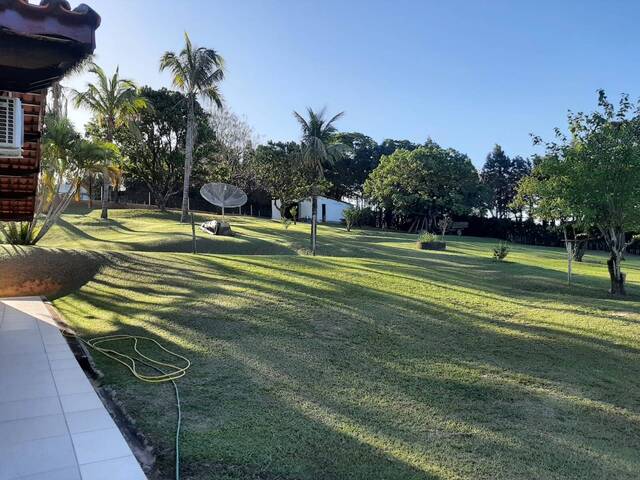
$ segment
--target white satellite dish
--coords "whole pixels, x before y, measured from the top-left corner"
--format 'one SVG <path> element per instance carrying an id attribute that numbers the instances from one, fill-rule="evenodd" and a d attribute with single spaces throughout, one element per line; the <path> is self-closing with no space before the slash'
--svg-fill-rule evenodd
<path id="1" fill-rule="evenodd" d="M 212 204 L 222 208 L 222 213 L 224 217 L 225 208 L 237 208 L 243 206 L 247 201 L 247 195 L 238 187 L 224 183 L 210 183 L 205 185 L 199 190 L 202 197 Z"/>

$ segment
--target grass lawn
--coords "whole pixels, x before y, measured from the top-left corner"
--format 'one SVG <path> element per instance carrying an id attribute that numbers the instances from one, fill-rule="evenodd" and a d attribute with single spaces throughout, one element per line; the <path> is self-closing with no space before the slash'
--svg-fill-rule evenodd
<path id="1" fill-rule="evenodd" d="M 280 223 L 243 217 L 230 218 L 237 238 L 214 238 L 199 232 L 199 255 L 190 255 L 190 226 L 177 223 L 178 214 L 136 211 L 111 211 L 112 220 L 105 226 L 96 212 L 66 215 L 37 250 L 38 255 L 62 249 L 105 250 L 105 266 L 77 291 L 55 300 L 55 305 L 85 337 L 121 332 L 151 335 L 192 360 L 194 366 L 180 382 L 184 416 L 182 452 L 183 479 L 640 479 L 640 259 L 633 257 L 624 262 L 631 294 L 627 300 L 610 299 L 604 255 L 588 253 L 583 264 L 575 264 L 575 285 L 567 286 L 565 252 L 560 249 L 515 246 L 504 264 L 490 260 L 491 240 L 450 237 L 447 252 L 415 251 L 415 236 L 390 232 L 362 231 L 320 226 L 320 256 L 299 255 L 307 249 L 308 225 L 297 225 L 285 230 Z M 175 414 L 171 386 L 138 383 L 119 365 L 97 356 L 97 362 L 137 423 L 158 448 L 159 462 L 165 477 L 171 479 Z"/>

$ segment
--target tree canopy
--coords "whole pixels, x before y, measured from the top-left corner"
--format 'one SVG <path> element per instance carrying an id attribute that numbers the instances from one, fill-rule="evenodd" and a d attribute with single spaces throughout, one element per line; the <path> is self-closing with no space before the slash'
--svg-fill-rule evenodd
<path id="1" fill-rule="evenodd" d="M 184 94 L 166 89 L 155 90 L 145 86 L 141 91 L 151 106 L 139 113 L 134 129 L 120 129 L 115 137 L 125 157 L 124 170 L 130 179 L 144 183 L 152 194 L 158 207 L 164 210 L 170 197 L 179 193 L 183 182 L 186 134 L 186 126 L 184 119 L 187 115 L 188 105 Z M 194 147 L 194 168 L 199 169 L 199 160 L 207 157 L 213 150 L 213 134 L 208 122 L 208 115 L 196 101 L 195 107 L 196 141 Z"/>
<path id="2" fill-rule="evenodd" d="M 519 209 L 512 208 L 512 203 L 516 195 L 517 187 L 521 179 L 530 173 L 531 169 L 531 165 L 529 161 L 517 156 L 513 158 L 508 157 L 501 146 L 496 144 L 491 153 L 487 155 L 486 161 L 480 174 L 482 183 L 484 189 L 486 205 L 491 214 L 497 218 L 507 218 L 510 213 L 517 213 Z"/>
<path id="3" fill-rule="evenodd" d="M 381 158 L 380 163 L 366 181 L 364 191 L 367 198 L 384 210 L 387 215 L 387 224 L 392 216 L 398 223 L 412 221 L 412 228 L 434 228 L 437 217 L 447 213 L 458 214 L 470 213 L 478 203 L 479 181 L 477 171 L 467 156 L 453 149 L 445 149 L 430 140 L 423 146 L 411 151 L 401 149 Z"/>
<path id="4" fill-rule="evenodd" d="M 568 117 L 569 137 L 556 130 L 556 140 L 545 143 L 539 138 L 535 139 L 537 143 L 544 143 L 548 153 L 537 163 L 532 173 L 521 184 L 518 193 L 518 202 L 531 202 L 535 216 L 548 220 L 567 219 L 578 220 L 586 226 L 598 228 L 610 251 L 609 267 L 612 293 L 624 294 L 624 276 L 619 268 L 624 252 L 632 240 L 628 239 L 627 233 L 640 231 L 640 125 L 640 109 L 629 101 L 627 94 L 622 96 L 617 107 L 608 101 L 604 91 L 599 91 L 598 110 L 590 114 L 570 113 Z"/>
<path id="5" fill-rule="evenodd" d="M 380 149 L 378 144 L 370 137 L 358 132 L 338 132 L 333 137 L 333 141 L 346 146 L 344 154 L 337 157 L 333 163 L 325 167 L 325 177 L 330 184 L 327 194 L 331 197 L 337 199 L 344 197 L 361 197 L 363 193 L 363 184 L 370 173 L 377 166 L 380 156 Z"/>

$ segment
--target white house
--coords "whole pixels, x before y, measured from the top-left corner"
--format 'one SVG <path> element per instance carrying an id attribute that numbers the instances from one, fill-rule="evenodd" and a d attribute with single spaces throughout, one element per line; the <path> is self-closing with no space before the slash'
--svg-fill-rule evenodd
<path id="1" fill-rule="evenodd" d="M 318 196 L 318 221 L 323 223 L 328 222 L 341 222 L 343 219 L 343 211 L 352 205 L 345 202 L 321 196 Z M 312 215 L 312 203 L 310 197 L 298 203 L 298 220 L 309 221 Z M 281 217 L 279 210 L 275 205 L 276 200 L 272 200 L 272 219 L 280 221 Z"/>

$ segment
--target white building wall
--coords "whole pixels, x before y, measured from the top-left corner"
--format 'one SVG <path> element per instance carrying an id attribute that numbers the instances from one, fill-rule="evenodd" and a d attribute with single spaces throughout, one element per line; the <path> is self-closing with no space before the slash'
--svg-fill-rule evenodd
<path id="1" fill-rule="evenodd" d="M 323 205 L 325 205 L 326 217 L 326 222 L 341 222 L 343 218 L 343 211 L 352 205 L 344 202 L 320 196 L 318 198 L 318 221 L 321 222 L 322 220 Z M 312 204 L 311 199 L 306 199 L 298 203 L 298 220 L 310 220 L 312 213 Z M 280 213 L 275 206 L 275 201 L 272 201 L 272 219 L 277 220 L 281 219 Z"/>
<path id="2" fill-rule="evenodd" d="M 275 220 L 281 220 L 281 218 L 280 211 L 277 209 L 275 203 L 277 202 L 274 200 L 273 199 L 271 203 L 272 213 L 272 219 Z"/>

